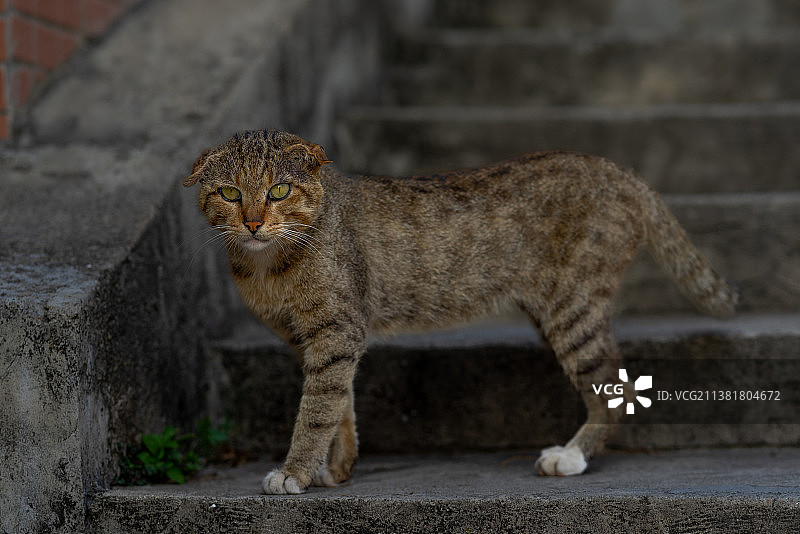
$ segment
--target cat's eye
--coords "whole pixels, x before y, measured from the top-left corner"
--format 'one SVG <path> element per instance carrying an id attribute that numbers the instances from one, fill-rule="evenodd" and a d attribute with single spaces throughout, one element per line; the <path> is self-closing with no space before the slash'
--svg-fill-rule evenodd
<path id="1" fill-rule="evenodd" d="M 270 199 L 275 200 L 280 200 L 285 198 L 290 193 L 291 189 L 291 184 L 287 183 L 280 183 L 271 187 L 268 194 Z"/>
<path id="2" fill-rule="evenodd" d="M 241 191 L 235 187 L 225 186 L 218 189 L 219 194 L 226 200 L 231 202 L 235 202 L 241 200 Z"/>

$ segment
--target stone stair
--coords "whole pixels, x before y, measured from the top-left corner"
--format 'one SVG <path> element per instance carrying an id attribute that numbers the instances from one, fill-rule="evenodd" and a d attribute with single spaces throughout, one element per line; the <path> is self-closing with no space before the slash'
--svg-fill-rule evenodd
<path id="1" fill-rule="evenodd" d="M 346 108 L 334 129 L 324 119 L 371 82 L 375 19 L 366 0 L 292 2 L 171 0 L 150 3 L 32 110 L 28 135 L 35 148 L 0 154 L 0 169 L 8 187 L 1 199 L 0 313 L 0 529 L 7 532 L 585 532 L 792 532 L 800 522 L 798 479 L 800 328 L 800 164 L 793 145 L 800 136 L 800 78 L 795 74 L 800 12 L 793 0 L 617 0 L 562 2 L 558 0 L 385 0 L 394 13 L 412 12 L 389 30 L 388 66 L 381 104 Z M 343 170 L 399 174 L 478 165 L 526 151 L 563 147 L 601 154 L 634 167 L 661 191 L 696 243 L 742 290 L 742 314 L 727 322 L 698 316 L 646 256 L 633 265 L 618 303 L 617 335 L 631 376 L 654 375 L 653 408 L 636 412 L 585 476 L 566 479 L 536 477 L 533 462 L 541 447 L 567 440 L 584 418 L 581 403 L 531 327 L 513 316 L 443 332 L 372 341 L 355 383 L 362 458 L 351 485 L 290 498 L 259 496 L 259 479 L 286 453 L 302 380 L 295 358 L 274 335 L 241 313 L 218 259 L 206 248 L 191 194 L 172 187 L 200 149 L 244 127 L 285 127 L 321 142 Z M 106 489 L 114 467 L 109 444 L 190 419 L 205 410 L 234 421 L 237 445 L 263 459 L 240 468 L 208 470 L 185 485 Z M 659 392 L 720 390 L 781 391 L 781 401 L 693 402 L 655 399 Z M 31 232 L 30 217 L 54 226 L 44 237 Z M 84 201 L 101 191 L 111 209 Z M 33 211 L 16 196 L 23 187 Z"/>
<path id="2" fill-rule="evenodd" d="M 545 478 L 532 475 L 534 457 L 528 454 L 500 453 L 459 455 L 433 455 L 371 456 L 360 462 L 358 480 L 349 486 L 332 489 L 312 489 L 309 493 L 291 498 L 254 495 L 253 490 L 271 464 L 258 463 L 230 470 L 206 472 L 206 478 L 181 487 L 167 486 L 117 489 L 94 502 L 89 512 L 96 532 L 187 533 L 225 532 L 229 533 L 420 534 L 453 532 L 463 534 L 546 532 L 550 533 L 591 532 L 601 534 L 656 532 L 709 532 L 713 533 L 796 532 L 800 517 L 796 485 L 800 455 L 797 449 L 769 449 L 691 450 L 654 455 L 617 453 L 598 459 L 586 475 L 568 478 Z"/>
<path id="3" fill-rule="evenodd" d="M 525 322 L 509 318 L 427 334 L 404 335 L 388 340 L 373 339 L 359 367 L 355 388 L 360 446 L 365 455 L 437 452 L 468 452 L 515 449 L 535 450 L 568 440 L 585 418 L 583 404 L 550 352 L 542 346 L 533 328 Z M 653 374 L 654 389 L 668 392 L 729 389 L 780 390 L 785 399 L 776 403 L 665 402 L 633 416 L 614 437 L 610 448 L 641 451 L 692 447 L 795 445 L 800 441 L 800 425 L 796 425 L 797 402 L 793 395 L 800 376 L 800 313 L 744 314 L 728 321 L 688 316 L 625 317 L 617 322 L 616 333 L 630 375 Z M 213 366 L 224 379 L 220 385 L 219 402 L 236 425 L 237 445 L 247 451 L 265 453 L 279 460 L 289 444 L 301 392 L 302 376 L 295 355 L 275 336 L 253 323 L 234 337 L 217 343 L 212 352 Z M 714 423 L 710 433 L 705 423 Z"/>
<path id="4" fill-rule="evenodd" d="M 780 390 L 784 404 L 681 402 L 664 401 L 625 424 L 587 476 L 563 482 L 535 478 L 532 463 L 540 447 L 565 441 L 582 421 L 582 405 L 531 327 L 513 316 L 450 331 L 372 341 L 358 373 L 356 395 L 363 462 L 350 487 L 314 491 L 297 500 L 255 496 L 260 475 L 280 461 L 289 441 L 302 378 L 293 354 L 255 323 L 214 345 L 211 358 L 222 380 L 214 404 L 234 419 L 241 446 L 273 459 L 253 468 L 223 472 L 180 489 L 113 490 L 94 501 L 90 513 L 112 531 L 137 531 L 128 518 L 135 511 L 163 532 L 197 529 L 345 532 L 628 531 L 790 532 L 799 524 L 796 475 L 781 470 L 792 463 L 800 433 L 795 396 L 800 359 L 800 165 L 794 146 L 800 137 L 800 80 L 795 76 L 800 11 L 789 1 L 693 2 L 677 0 L 582 2 L 439 0 L 431 3 L 427 23 L 397 28 L 381 104 L 347 108 L 337 126 L 331 155 L 345 171 L 399 175 L 480 165 L 523 152 L 564 148 L 604 155 L 635 168 L 661 192 L 696 243 L 742 289 L 741 315 L 728 322 L 698 316 L 646 256 L 633 265 L 618 303 L 621 315 L 615 328 L 631 374 L 653 374 L 657 390 Z"/>

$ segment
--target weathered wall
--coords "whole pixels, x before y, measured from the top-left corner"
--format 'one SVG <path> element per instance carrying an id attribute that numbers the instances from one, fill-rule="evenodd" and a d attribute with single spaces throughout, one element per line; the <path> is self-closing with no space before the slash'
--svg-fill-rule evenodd
<path id="1" fill-rule="evenodd" d="M 194 193 L 178 185 L 200 151 L 242 128 L 283 127 L 326 143 L 334 110 L 353 98 L 368 98 L 377 76 L 379 26 L 373 3 L 362 0 L 281 2 L 276 0 L 171 0 L 149 3 L 132 13 L 99 47 L 74 62 L 74 68 L 37 103 L 23 128 L 29 148 L 0 152 L 0 342 L 0 530 L 7 532 L 77 532 L 83 529 L 85 499 L 93 489 L 107 486 L 115 472 L 114 445 L 145 431 L 158 431 L 166 424 L 189 424 L 204 411 L 214 376 L 208 377 L 204 343 L 225 330 L 225 322 L 240 306 L 227 281 L 217 247 L 203 244 L 212 237 L 195 206 Z"/>

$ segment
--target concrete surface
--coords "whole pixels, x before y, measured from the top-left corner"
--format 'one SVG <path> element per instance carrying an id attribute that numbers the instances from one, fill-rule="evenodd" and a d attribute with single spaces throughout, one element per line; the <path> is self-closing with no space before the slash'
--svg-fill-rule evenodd
<path id="1" fill-rule="evenodd" d="M 244 128 L 286 128 L 328 145 L 333 114 L 348 101 L 370 93 L 377 73 L 379 25 L 375 7 L 353 0 L 333 4 L 304 0 L 289 3 L 236 0 L 225 2 L 173 0 L 166 2 L 153 2 L 137 12 L 102 46 L 94 50 L 89 60 L 76 66 L 32 109 L 26 130 L 34 143 L 60 143 L 80 141 L 131 148 L 143 146 L 167 155 L 182 147 L 193 162 L 194 154 Z"/>
<path id="2" fill-rule="evenodd" d="M 348 110 L 339 128 L 342 157 L 348 162 L 348 170 L 403 175 L 484 165 L 520 154 L 549 149 L 563 149 L 601 155 L 636 170 L 661 193 L 743 192 L 798 189 L 800 154 L 794 148 L 800 133 L 800 103 L 791 101 L 747 104 L 674 104 L 621 109 L 600 107 L 385 106 L 360 107 Z"/>
<path id="3" fill-rule="evenodd" d="M 661 35 L 639 29 L 597 31 L 589 34 L 528 29 L 511 30 L 505 29 L 432 30 L 415 34 L 399 42 L 393 51 L 392 90 L 391 102 L 401 105 L 482 105 L 520 106 L 531 105 L 639 106 L 658 104 L 779 101 L 797 99 L 800 94 L 800 77 L 792 75 L 793 68 L 800 60 L 800 35 L 793 29 L 733 36 L 728 31 Z"/>
<path id="4" fill-rule="evenodd" d="M 145 432 L 159 431 L 166 423 L 187 424 L 204 413 L 209 381 L 204 348 L 208 339 L 224 333 L 228 310 L 239 306 L 215 250 L 204 246 L 210 236 L 195 204 L 195 196 L 178 185 L 202 150 L 240 129 L 282 127 L 325 140 L 335 110 L 349 99 L 369 92 L 377 72 L 378 26 L 371 3 L 354 0 L 332 4 L 313 0 L 295 2 L 172 0 L 146 3 L 132 13 L 96 47 L 75 60 L 32 108 L 19 136 L 20 145 L 0 151 L 0 449 L 0 531 L 12 533 L 82 532 L 87 494 L 108 485 L 116 470 L 114 447 Z"/>
<path id="5" fill-rule="evenodd" d="M 547 0 L 534 3 L 526 0 L 496 0 L 489 2 L 478 0 L 435 0 L 431 5 L 432 24 L 439 26 L 491 27 L 532 27 L 592 30 L 603 27 L 622 28 L 636 27 L 655 32 L 691 31 L 696 29 L 755 30 L 800 24 L 800 10 L 794 0 L 706 0 L 699 2 L 692 0 L 579 0 L 568 4 L 557 0 Z"/>
<path id="6" fill-rule="evenodd" d="M 755 449 L 703 450 L 650 454 L 615 453 L 594 459 L 585 475 L 565 478 L 536 476 L 534 464 L 538 451 L 495 454 L 384 457 L 367 455 L 360 460 L 352 484 L 338 488 L 313 488 L 306 494 L 292 497 L 259 495 L 260 480 L 273 464 L 256 463 L 233 469 L 210 472 L 184 486 L 159 486 L 139 488 L 117 488 L 96 497 L 90 505 L 90 532 L 109 534 L 135 533 L 256 532 L 285 533 L 307 532 L 324 533 L 440 533 L 593 532 L 599 533 L 642 532 L 678 533 L 691 532 L 745 533 L 760 532 L 795 532 L 800 520 L 800 449 Z"/>

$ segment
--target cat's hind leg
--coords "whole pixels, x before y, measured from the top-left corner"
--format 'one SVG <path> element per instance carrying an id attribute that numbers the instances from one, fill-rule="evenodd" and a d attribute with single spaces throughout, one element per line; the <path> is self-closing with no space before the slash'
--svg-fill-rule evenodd
<path id="1" fill-rule="evenodd" d="M 553 349 L 564 371 L 581 394 L 588 413 L 588 418 L 571 440 L 564 446 L 555 446 L 543 450 L 536 464 L 539 474 L 564 476 L 580 474 L 586 469 L 588 460 L 602 449 L 624 414 L 622 409 L 612 409 L 608 407 L 609 395 L 601 389 L 597 393 L 592 385 L 614 383 L 618 375 L 621 362 L 618 350 L 612 336 L 606 307 L 595 304 L 590 307 L 579 306 L 574 310 L 542 323 L 541 332 Z M 630 388 L 624 385 L 624 397 L 631 398 Z"/>

